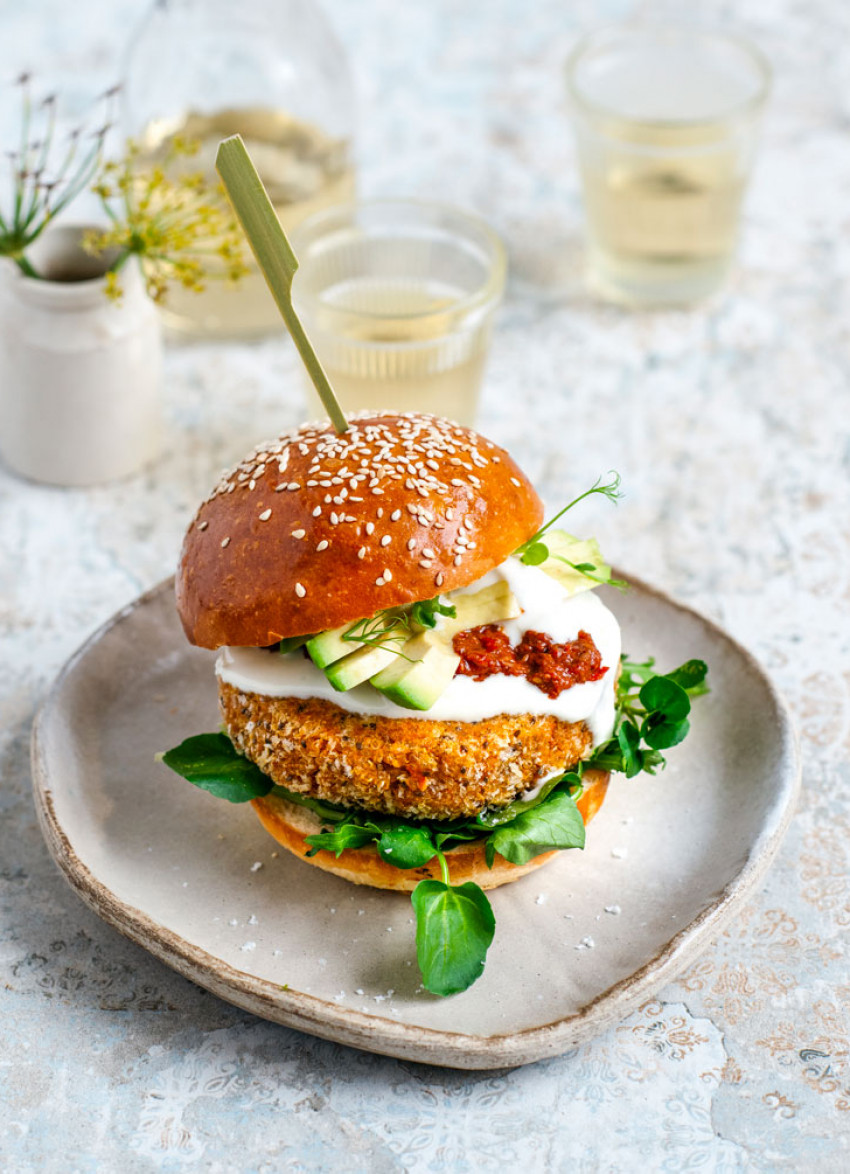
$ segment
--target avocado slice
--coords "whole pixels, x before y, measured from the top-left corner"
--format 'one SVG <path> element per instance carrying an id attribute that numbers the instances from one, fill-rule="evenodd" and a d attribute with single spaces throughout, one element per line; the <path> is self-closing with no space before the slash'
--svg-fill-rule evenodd
<path id="1" fill-rule="evenodd" d="M 513 618 L 520 614 L 520 608 L 507 583 L 499 582 L 472 594 L 451 597 L 456 610 L 456 617 L 443 617 L 436 628 L 424 630 L 404 644 L 401 657 L 371 678 L 371 683 L 390 700 L 402 707 L 419 710 L 428 710 L 448 687 L 461 660 L 453 651 L 452 642 L 454 635 L 469 628 Z"/>
<path id="2" fill-rule="evenodd" d="M 343 639 L 344 634 L 353 626 L 349 623 L 340 627 L 322 632 L 310 638 L 306 645 L 308 653 L 316 666 L 323 669 L 351 653 L 358 646 L 354 643 Z"/>
<path id="3" fill-rule="evenodd" d="M 610 577 L 610 566 L 604 561 L 597 539 L 580 540 L 562 530 L 555 530 L 546 534 L 543 540 L 550 551 L 550 557 L 540 564 L 540 569 L 553 578 L 571 595 L 590 590 L 599 585 L 595 580 L 575 569 L 575 565 L 590 564 L 594 569 L 592 573 L 602 580 Z"/>
<path id="4" fill-rule="evenodd" d="M 400 644 L 396 646 L 363 646 L 339 659 L 325 669 L 325 673 L 332 686 L 339 691 L 346 691 L 367 680 L 395 661 L 402 660 L 403 665 L 407 663 L 398 655 Z"/>
<path id="5" fill-rule="evenodd" d="M 289 637 L 281 639 L 278 650 L 281 655 L 285 655 L 297 650 L 310 641 L 313 637 L 306 635 L 295 637 Z"/>
<path id="6" fill-rule="evenodd" d="M 454 635 L 471 628 L 515 618 L 520 615 L 521 610 L 517 601 L 506 582 L 500 581 L 475 593 L 450 597 L 452 603 L 456 610 L 456 616 L 442 618 L 434 633 L 438 638 L 450 643 Z"/>
<path id="7" fill-rule="evenodd" d="M 430 644 L 422 657 L 410 663 L 398 656 L 396 664 L 391 665 L 372 678 L 372 684 L 390 700 L 401 707 L 417 710 L 428 710 L 444 692 L 453 678 L 461 659 L 451 650 L 451 646 L 440 642 Z"/>

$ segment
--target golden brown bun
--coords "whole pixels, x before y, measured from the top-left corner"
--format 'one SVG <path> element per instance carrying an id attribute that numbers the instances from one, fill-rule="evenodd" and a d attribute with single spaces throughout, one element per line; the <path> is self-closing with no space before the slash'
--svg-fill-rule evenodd
<path id="1" fill-rule="evenodd" d="M 437 860 L 418 869 L 402 870 L 384 861 L 374 845 L 343 851 L 338 858 L 331 852 L 321 850 L 312 857 L 305 854 L 310 850 L 304 838 L 320 831 L 323 826 L 318 816 L 301 806 L 272 795 L 252 801 L 252 805 L 267 831 L 288 850 L 306 862 L 355 883 L 378 888 L 411 892 L 422 879 L 440 879 L 441 874 Z M 491 889 L 513 881 L 538 868 L 557 855 L 556 851 L 545 853 L 522 866 L 513 865 L 497 854 L 492 870 L 488 868 L 485 859 L 484 844 L 483 840 L 460 845 L 445 853 L 452 883 L 474 882 L 484 889 Z M 585 789 L 577 804 L 585 823 L 589 823 L 601 806 L 608 786 L 609 773 L 590 769 L 584 775 Z"/>
<path id="2" fill-rule="evenodd" d="M 284 637 L 311 634 L 469 584 L 500 563 L 540 527 L 543 507 L 530 483 L 505 451 L 468 429 L 431 415 L 386 413 L 352 417 L 350 431 L 339 437 L 329 424 L 309 425 L 262 446 L 226 475 L 199 510 L 185 537 L 177 580 L 177 606 L 188 640 L 202 647 L 270 645 Z"/>

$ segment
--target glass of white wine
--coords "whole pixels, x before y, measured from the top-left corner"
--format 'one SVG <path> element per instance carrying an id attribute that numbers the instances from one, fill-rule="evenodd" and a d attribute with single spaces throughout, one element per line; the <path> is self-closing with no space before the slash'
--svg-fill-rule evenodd
<path id="1" fill-rule="evenodd" d="M 770 86 L 770 68 L 758 49 L 740 38 L 690 27 L 635 25 L 601 30 L 580 41 L 567 62 L 568 91 L 585 197 L 591 286 L 606 299 L 633 306 L 689 304 L 711 295 L 723 284 L 735 254 L 743 195 L 752 166 L 759 120 Z"/>
<path id="2" fill-rule="evenodd" d="M 453 207 L 416 200 L 386 199 L 357 202 L 320 212 L 301 223 L 290 236 L 299 264 L 292 286 L 293 303 L 344 410 L 383 409 L 426 411 L 472 425 L 489 346 L 493 316 L 504 289 L 507 259 L 500 238 L 482 219 Z M 319 411 L 320 405 L 310 385 L 308 393 Z"/>

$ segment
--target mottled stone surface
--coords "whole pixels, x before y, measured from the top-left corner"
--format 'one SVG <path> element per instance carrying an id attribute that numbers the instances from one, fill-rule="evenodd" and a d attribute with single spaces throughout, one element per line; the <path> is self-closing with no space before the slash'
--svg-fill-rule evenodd
<path id="1" fill-rule="evenodd" d="M 850 918 L 850 186 L 850 66 L 847 7 L 838 0 L 706 3 L 704 15 L 743 22 L 773 58 L 779 77 L 747 214 L 740 268 L 724 298 L 691 313 L 628 314 L 592 303 L 581 285 L 577 178 L 560 106 L 560 63 L 579 26 L 629 6 L 495 0 L 487 5 L 332 2 L 326 8 L 357 51 L 362 108 L 361 166 L 366 193 L 417 192 L 469 204 L 489 215 L 509 239 L 515 280 L 499 323 L 481 418 L 482 428 L 512 450 L 554 505 L 610 467 L 620 470 L 628 495 L 617 510 L 589 505 L 581 521 L 622 564 L 718 619 L 760 657 L 790 700 L 798 721 L 805 763 L 803 800 L 780 857 L 757 898 L 705 957 L 627 1022 L 571 1055 L 516 1071 L 468 1076 L 354 1053 L 253 1019 L 191 986 L 99 922 L 66 888 L 43 849 L 29 794 L 28 735 L 33 712 L 62 661 L 107 615 L 171 571 L 189 512 L 220 469 L 255 441 L 298 419 L 302 407 L 294 353 L 286 343 L 173 349 L 167 363 L 168 446 L 159 465 L 140 477 L 109 488 L 69 493 L 23 484 L 0 471 L 0 998 L 0 1167 L 7 1171 L 472 1170 L 517 1166 L 537 1170 L 845 1170 L 850 1164 L 850 990 L 845 945 Z M 29 64 L 66 89 L 75 103 L 115 76 L 117 55 L 142 0 L 33 1 L 1 4 L 0 75 Z"/>

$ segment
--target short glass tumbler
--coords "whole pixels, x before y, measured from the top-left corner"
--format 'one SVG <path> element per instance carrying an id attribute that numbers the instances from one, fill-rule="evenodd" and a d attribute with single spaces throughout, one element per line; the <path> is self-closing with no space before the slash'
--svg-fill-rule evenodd
<path id="1" fill-rule="evenodd" d="M 505 287 L 506 255 L 497 234 L 484 222 L 471 214 L 448 206 L 414 200 L 388 199 L 361 202 L 326 210 L 303 222 L 292 234 L 292 244 L 300 264 L 293 283 L 293 302 L 344 410 L 386 409 L 429 412 L 472 425 L 489 345 L 493 315 Z M 313 406 L 319 408 L 318 398 L 312 393 Z"/>
<path id="2" fill-rule="evenodd" d="M 636 25 L 598 31 L 580 42 L 567 62 L 567 84 L 585 196 L 591 286 L 606 299 L 634 306 L 689 304 L 713 293 L 723 282 L 731 266 L 737 242 L 741 205 L 755 150 L 759 118 L 769 90 L 770 68 L 757 49 L 741 39 L 696 28 Z"/>

